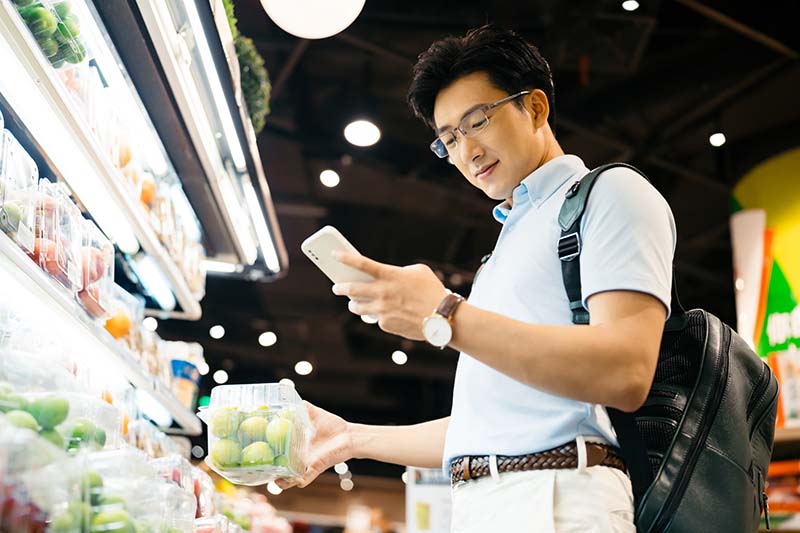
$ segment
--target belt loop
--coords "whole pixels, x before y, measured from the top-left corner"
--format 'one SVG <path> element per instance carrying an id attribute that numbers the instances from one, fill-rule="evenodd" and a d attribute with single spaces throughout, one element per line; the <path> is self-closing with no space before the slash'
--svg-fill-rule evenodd
<path id="1" fill-rule="evenodd" d="M 468 481 L 472 478 L 471 473 L 470 456 L 463 456 L 463 481 Z"/>
<path id="2" fill-rule="evenodd" d="M 578 458 L 578 462 L 577 471 L 580 473 L 585 473 L 587 466 L 587 452 L 586 443 L 585 439 L 583 435 L 578 435 L 576 438 L 576 446 Z"/>
<path id="3" fill-rule="evenodd" d="M 492 479 L 497 483 L 500 483 L 500 478 L 496 455 L 489 455 L 489 468 Z"/>

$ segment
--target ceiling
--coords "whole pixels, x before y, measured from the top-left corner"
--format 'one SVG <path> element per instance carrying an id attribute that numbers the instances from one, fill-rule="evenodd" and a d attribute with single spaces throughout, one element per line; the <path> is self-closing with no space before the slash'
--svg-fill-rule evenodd
<path id="1" fill-rule="evenodd" d="M 731 188 L 748 167 L 772 154 L 800 143 L 800 108 L 795 101 L 800 80 L 797 2 L 765 4 L 756 9 L 744 2 L 646 1 L 632 14 L 621 9 L 619 1 L 469 1 L 368 0 L 360 18 L 341 35 L 321 41 L 305 41 L 286 34 L 270 21 L 257 0 L 235 0 L 240 32 L 252 38 L 265 59 L 272 81 L 272 111 L 258 144 L 290 258 L 289 275 L 270 284 L 210 277 L 201 322 L 164 321 L 158 330 L 162 337 L 201 341 L 212 369 L 226 368 L 233 384 L 293 378 L 302 397 L 355 421 L 394 424 L 411 423 L 448 415 L 457 353 L 391 337 L 347 312 L 346 300 L 332 296 L 328 280 L 299 252 L 302 240 L 324 224 L 336 225 L 364 255 L 392 264 L 426 263 L 441 273 L 450 288 L 466 293 L 480 258 L 491 250 L 501 227 L 490 217 L 493 202 L 474 189 L 450 166 L 427 150 L 432 133 L 409 113 L 404 100 L 413 61 L 433 40 L 489 22 L 514 29 L 539 46 L 554 70 L 558 124 L 556 134 L 565 151 L 581 156 L 589 167 L 612 161 L 629 161 L 644 171 L 669 202 L 675 214 L 679 235 L 675 265 L 683 302 L 690 307 L 704 307 L 731 324 L 735 319 L 728 220 Z M 367 113 L 382 127 L 382 140 L 372 148 L 354 148 L 343 139 L 343 126 L 359 113 Z M 342 177 L 340 186 L 328 190 L 317 178 L 324 168 L 334 168 Z M 268 329 L 277 332 L 278 344 L 267 349 L 258 345 L 257 336 Z M 719 127 L 729 140 L 720 150 L 709 146 L 708 135 Z M 294 375 L 294 363 L 304 358 L 315 365 L 311 376 Z M 207 335 L 210 325 L 223 324 L 227 335 L 217 342 Z M 396 348 L 406 350 L 409 361 L 397 367 L 389 357 Z M 369 473 L 395 472 L 370 463 L 355 467 Z M 214 384 L 205 376 L 203 390 Z"/>

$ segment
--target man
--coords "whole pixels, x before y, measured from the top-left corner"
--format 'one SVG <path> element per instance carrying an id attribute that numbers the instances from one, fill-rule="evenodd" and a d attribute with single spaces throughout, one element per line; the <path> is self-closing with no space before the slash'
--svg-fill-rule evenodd
<path id="1" fill-rule="evenodd" d="M 378 316 L 383 331 L 461 350 L 450 417 L 413 426 L 389 427 L 355 425 L 311 405 L 308 409 L 317 431 L 307 472 L 297 483 L 303 487 L 332 465 L 355 456 L 423 468 L 443 466 L 453 475 L 453 532 L 634 531 L 631 484 L 615 451 L 616 439 L 604 405 L 631 412 L 643 404 L 654 375 L 664 323 L 669 312 L 672 261 L 676 240 L 674 221 L 666 201 L 644 178 L 628 168 L 610 168 L 597 182 L 583 216 L 581 262 L 583 301 L 591 316 L 590 325 L 573 326 L 556 250 L 560 232 L 557 218 L 568 189 L 589 171 L 579 158 L 564 153 L 553 134 L 553 85 L 549 66 L 536 49 L 511 32 L 483 26 L 461 38 L 439 40 L 418 58 L 408 98 L 411 109 L 436 131 L 432 151 L 453 163 L 470 183 L 499 203 L 492 216 L 503 225 L 493 254 L 476 280 L 467 302 L 449 293 L 429 268 L 421 265 L 395 267 L 352 254 L 337 256 L 340 261 L 373 275 L 375 282 L 334 285 L 335 294 L 349 297 L 352 313 Z"/>

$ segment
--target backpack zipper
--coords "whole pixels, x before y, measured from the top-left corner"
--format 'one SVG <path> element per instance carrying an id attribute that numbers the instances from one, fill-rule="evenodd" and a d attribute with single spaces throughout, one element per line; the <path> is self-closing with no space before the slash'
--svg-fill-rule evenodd
<path id="1" fill-rule="evenodd" d="M 769 511 L 768 496 L 765 490 L 766 489 L 762 473 L 760 469 L 758 469 L 758 485 L 760 493 L 760 497 L 761 511 L 764 513 L 766 529 L 771 530 Z"/>
<path id="2" fill-rule="evenodd" d="M 695 465 L 704 446 L 711 428 L 711 424 L 707 422 L 709 418 L 713 419 L 717 412 L 724 392 L 724 387 L 720 385 L 727 382 L 728 372 L 728 352 L 731 341 L 730 330 L 722 325 L 722 343 L 720 354 L 720 372 L 714 374 L 715 380 L 713 386 L 714 393 L 702 417 L 700 434 L 692 443 L 686 459 L 683 463 L 677 476 L 677 482 L 668 496 L 664 505 L 655 523 L 653 531 L 665 531 L 673 517 L 673 513 L 685 491 L 690 478 L 687 473 Z"/>

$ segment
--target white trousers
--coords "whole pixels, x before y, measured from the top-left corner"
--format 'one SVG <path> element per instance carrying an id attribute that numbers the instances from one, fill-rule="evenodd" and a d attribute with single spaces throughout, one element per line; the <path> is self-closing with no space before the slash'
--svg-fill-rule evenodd
<path id="1" fill-rule="evenodd" d="M 488 476 L 457 485 L 453 489 L 452 533 L 636 533 L 633 521 L 633 499 L 629 477 L 619 470 L 600 465 L 583 469 L 543 470 L 504 473 L 493 476 Z"/>

